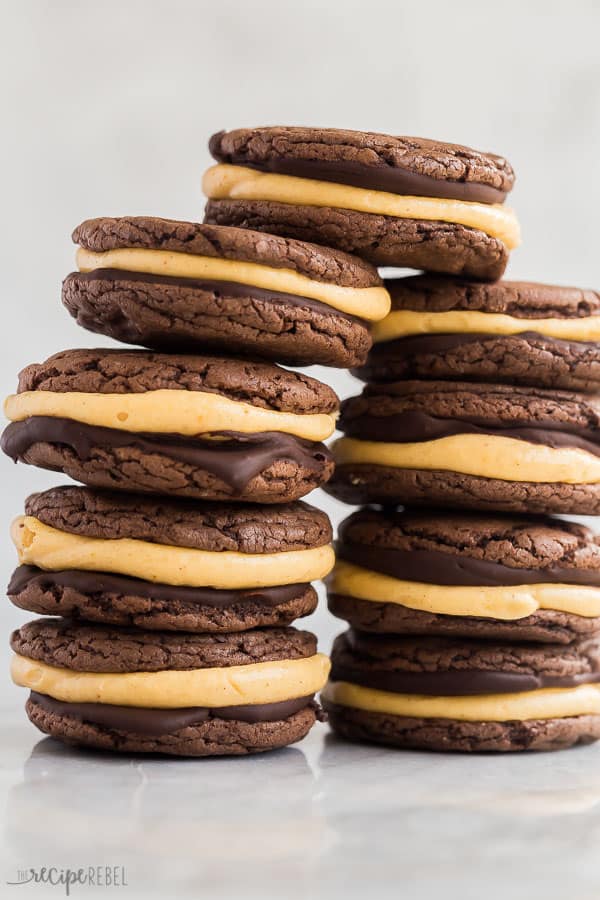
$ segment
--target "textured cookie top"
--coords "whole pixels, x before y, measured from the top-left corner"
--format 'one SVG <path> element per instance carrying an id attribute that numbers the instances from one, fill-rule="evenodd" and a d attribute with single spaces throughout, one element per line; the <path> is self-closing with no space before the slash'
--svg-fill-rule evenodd
<path id="1" fill-rule="evenodd" d="M 503 157 L 455 144 L 421 138 L 337 129 L 278 126 L 272 127 L 243 128 L 214 134 L 209 143 L 210 152 L 217 161 L 255 167 L 260 169 L 310 176 L 310 167 L 293 169 L 298 164 L 315 165 L 315 178 L 326 178 L 328 164 L 333 177 L 338 169 L 339 176 L 326 179 L 360 185 L 361 173 L 381 180 L 381 190 L 393 189 L 395 174 L 406 173 L 437 181 L 439 190 L 444 182 L 469 186 L 480 186 L 492 190 L 480 192 L 471 198 L 489 202 L 500 202 L 513 185 L 515 178 L 511 165 Z"/>
<path id="2" fill-rule="evenodd" d="M 577 523 L 542 517 L 507 517 L 473 513 L 403 510 L 386 510 L 364 509 L 351 514 L 339 525 L 339 542 L 347 547 L 349 562 L 355 546 L 410 552 L 427 551 L 500 564 L 515 569 L 538 569 L 542 578 L 544 569 L 554 567 L 592 570 L 600 574 L 600 540 L 589 528 Z"/>
<path id="3" fill-rule="evenodd" d="M 367 384 L 361 395 L 343 401 L 339 427 L 349 435 L 368 420 L 372 423 L 398 424 L 398 416 L 410 413 L 428 417 L 427 429 L 434 435 L 437 420 L 451 419 L 479 425 L 533 428 L 537 426 L 575 432 L 584 431 L 589 440 L 597 440 L 600 412 L 600 400 L 594 397 L 573 392 L 508 385 L 493 385 L 473 383 L 410 380 L 383 385 Z M 403 440 L 410 440 L 409 431 L 410 421 L 405 419 L 406 436 Z M 418 428 L 422 433 L 425 426 L 423 420 L 419 417 Z"/>
<path id="4" fill-rule="evenodd" d="M 120 673 L 141 671 L 182 670 L 245 665 L 274 660 L 304 658 L 316 654 L 316 639 L 313 634 L 290 627 L 257 629 L 242 633 L 224 634 L 192 634 L 173 632 L 154 632 L 111 626 L 82 625 L 58 618 L 43 618 L 31 622 L 14 631 L 11 637 L 11 647 L 17 654 L 55 666 L 79 671 Z"/>
<path id="5" fill-rule="evenodd" d="M 183 390 L 213 393 L 262 408 L 298 414 L 333 413 L 340 405 L 337 396 L 329 386 L 304 374 L 283 369 L 274 364 L 207 355 L 160 354 L 142 350 L 77 349 L 61 351 L 43 362 L 27 366 L 19 375 L 18 392 L 32 391 L 75 392 L 113 394 L 134 394 L 160 390 Z"/>
<path id="6" fill-rule="evenodd" d="M 75 486 L 64 486 L 31 495 L 25 502 L 25 512 L 47 525 L 69 533 L 110 540 L 124 538 L 136 539 L 150 542 L 217 552 L 230 551 L 253 554 L 274 553 L 322 546 L 330 542 L 332 535 L 330 521 L 324 512 L 303 502 L 268 506 L 262 505 L 177 501 L 118 492 L 114 493 Z"/>
<path id="7" fill-rule="evenodd" d="M 194 223 L 151 217 L 126 217 L 103 217 L 84 221 L 72 232 L 73 241 L 88 250 L 96 252 L 133 248 L 172 251 L 207 257 L 246 261 L 271 267 L 290 269 L 313 280 L 333 283 L 341 286 L 360 288 L 382 285 L 381 280 L 375 268 L 368 263 L 343 252 L 310 243 L 236 227 Z"/>
<path id="8" fill-rule="evenodd" d="M 600 672 L 600 644 L 596 639 L 574 642 L 568 645 L 537 644 L 521 642 L 507 643 L 421 636 L 413 637 L 370 635 L 350 630 L 336 637 L 332 650 L 333 676 L 335 679 L 335 668 L 350 665 L 367 671 L 374 669 L 381 672 L 428 673 L 463 672 L 496 672 L 519 675 L 543 675 L 558 678 L 569 678 L 579 675 Z"/>
<path id="9" fill-rule="evenodd" d="M 562 286 L 555 286 L 529 282 L 501 281 L 489 283 L 431 274 L 385 280 L 385 284 L 392 298 L 392 310 L 410 310 L 428 312 L 445 312 L 453 310 L 477 311 L 489 313 L 506 314 L 519 318 L 582 318 L 600 314 L 600 292 L 594 290 Z"/>

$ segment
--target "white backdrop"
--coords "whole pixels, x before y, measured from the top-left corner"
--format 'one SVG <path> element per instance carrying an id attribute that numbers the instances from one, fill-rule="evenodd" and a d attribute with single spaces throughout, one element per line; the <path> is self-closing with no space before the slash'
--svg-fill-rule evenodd
<path id="1" fill-rule="evenodd" d="M 193 219 L 202 218 L 201 174 L 209 162 L 206 140 L 217 129 L 257 124 L 296 124 L 346 127 L 446 139 L 507 155 L 517 171 L 518 183 L 511 199 L 521 218 L 524 241 L 510 265 L 509 276 L 600 287 L 599 244 L 600 176 L 600 4 L 588 0 L 486 3 L 473 0 L 418 3 L 342 0 L 253 0 L 105 0 L 101 1 L 0 0 L 0 75 L 3 128 L 0 142 L 2 287 L 5 314 L 0 361 L 2 394 L 13 391 L 18 369 L 64 348 L 111 343 L 78 329 L 60 305 L 60 281 L 73 265 L 72 228 L 82 219 L 99 215 L 150 214 Z M 21 511 L 24 495 L 62 481 L 54 475 L 3 460 L 2 523 L 7 530 L 9 519 Z M 2 602 L 0 642 L 3 654 L 9 629 L 28 617 Z M 342 394 L 349 392 L 354 380 L 342 371 L 313 370 Z M 322 607 L 313 622 L 326 645 L 339 626 Z M 7 533 L 0 547 L 0 578 L 7 579 L 15 561 Z M 337 516 L 343 509 L 319 492 L 310 498 Z M 0 678 L 0 693 L 11 691 Z"/>

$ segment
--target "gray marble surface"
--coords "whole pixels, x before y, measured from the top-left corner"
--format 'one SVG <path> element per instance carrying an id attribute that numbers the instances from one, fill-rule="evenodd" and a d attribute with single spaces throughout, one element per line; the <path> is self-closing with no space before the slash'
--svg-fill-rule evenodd
<path id="1" fill-rule="evenodd" d="M 73 888 L 71 896 L 175 897 L 238 898 L 426 898 L 510 900 L 596 900 L 600 894 L 600 745 L 554 754 L 468 757 L 400 752 L 339 742 L 320 724 L 302 744 L 270 754 L 238 759 L 178 760 L 122 757 L 74 751 L 38 734 L 23 716 L 20 693 L 3 711 L 5 726 L 0 768 L 3 813 L 0 897 L 62 897 L 64 889 L 31 885 L 8 886 L 19 870 L 35 867 L 125 866 L 127 888 Z"/>

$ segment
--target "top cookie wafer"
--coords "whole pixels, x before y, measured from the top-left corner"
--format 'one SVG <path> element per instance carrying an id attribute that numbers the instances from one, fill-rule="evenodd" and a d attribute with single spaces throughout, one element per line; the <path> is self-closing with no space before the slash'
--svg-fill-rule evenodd
<path id="1" fill-rule="evenodd" d="M 410 267 L 490 279 L 499 278 L 505 268 L 509 251 L 519 243 L 519 227 L 513 212 L 502 205 L 515 180 L 512 168 L 503 157 L 454 144 L 424 139 L 344 130 L 295 127 L 259 127 L 217 133 L 210 141 L 210 151 L 219 164 L 206 172 L 203 187 L 209 199 L 205 215 L 208 222 L 241 226 L 313 241 L 358 254 L 376 264 Z"/>
<path id="2" fill-rule="evenodd" d="M 149 217 L 103 218 L 85 221 L 73 232 L 73 240 L 81 246 L 76 257 L 80 271 L 69 275 L 63 285 L 63 303 L 83 327 L 126 342 L 163 350 L 197 352 L 210 348 L 246 356 L 260 356 L 296 365 L 321 364 L 345 367 L 363 363 L 371 343 L 366 323 L 382 318 L 390 310 L 389 296 L 375 270 L 367 263 L 335 250 L 258 232 Z"/>

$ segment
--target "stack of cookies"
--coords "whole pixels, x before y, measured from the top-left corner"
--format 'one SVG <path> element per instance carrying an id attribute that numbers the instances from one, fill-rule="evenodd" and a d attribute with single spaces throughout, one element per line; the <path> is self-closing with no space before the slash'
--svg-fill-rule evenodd
<path id="1" fill-rule="evenodd" d="M 12 531 L 20 562 L 7 591 L 16 606 L 44 615 L 13 633 L 13 680 L 31 690 L 26 712 L 40 730 L 70 743 L 115 750 L 198 756 L 247 753 L 279 747 L 303 738 L 321 712 L 313 697 L 326 683 L 330 660 L 317 652 L 315 636 L 290 624 L 314 611 L 318 598 L 312 583 L 330 573 L 334 560 L 328 516 L 299 499 L 331 477 L 334 462 L 323 441 L 333 434 L 339 402 L 331 387 L 275 363 L 350 366 L 363 365 L 371 343 L 367 324 L 389 313 L 390 299 L 374 267 L 335 250 L 242 229 L 147 218 L 89 220 L 76 229 L 78 269 L 63 284 L 63 303 L 83 327 L 147 349 L 70 349 L 22 370 L 17 391 L 5 404 L 10 421 L 1 441 L 4 451 L 15 460 L 58 471 L 83 484 L 54 488 L 29 497 Z"/>
<path id="2" fill-rule="evenodd" d="M 329 607 L 353 627 L 336 642 L 326 705 L 338 732 L 406 747 L 459 750 L 555 749 L 599 738 L 600 729 L 600 543 L 583 525 L 549 518 L 548 514 L 600 514 L 600 402 L 595 394 L 600 388 L 599 295 L 592 291 L 510 282 L 483 283 L 439 275 L 423 275 L 387 281 L 393 301 L 391 314 L 374 328 L 375 345 L 365 366 L 356 371 L 367 383 L 362 394 L 343 403 L 332 493 L 350 503 L 378 503 L 384 509 L 358 511 L 343 523 L 339 544 L 340 561 L 330 584 Z"/>
<path id="3" fill-rule="evenodd" d="M 360 508 L 341 525 L 338 561 L 329 582 L 329 607 L 351 626 L 336 642 L 324 703 L 334 729 L 342 735 L 405 747 L 457 750 L 550 749 L 600 738 L 600 544 L 586 527 L 549 517 L 553 514 L 600 514 L 600 296 L 594 292 L 499 280 L 519 239 L 519 222 L 504 202 L 514 183 L 513 169 L 504 158 L 450 143 L 331 129 L 265 127 L 216 133 L 209 144 L 216 163 L 204 175 L 205 225 L 136 216 L 90 220 L 75 229 L 79 269 L 63 282 L 63 304 L 84 328 L 147 350 L 69 350 L 22 371 L 17 394 L 8 399 L 3 448 L 13 459 L 65 473 L 85 486 L 60 487 L 30 497 L 12 532 L 21 562 L 8 591 L 17 606 L 47 615 L 13 634 L 15 681 L 31 689 L 27 714 L 42 730 L 70 742 L 111 749 L 194 755 L 249 752 L 281 746 L 304 736 L 320 713 L 313 697 L 324 685 L 330 668 L 313 635 L 290 625 L 317 605 L 312 582 L 328 575 L 334 563 L 329 519 L 300 499 L 317 486 Z M 323 443 L 335 430 L 338 399 L 326 384 L 276 364 L 346 367 L 367 383 L 362 393 L 343 402 L 333 457 Z M 418 269 L 426 274 L 383 281 L 375 266 Z"/>
<path id="4" fill-rule="evenodd" d="M 600 296 L 592 291 L 501 281 L 509 253 L 520 241 L 517 220 L 503 202 L 515 179 L 510 164 L 502 157 L 433 141 L 321 129 L 259 128 L 216 134 L 210 145 L 218 164 L 205 174 L 208 222 L 242 226 L 321 243 L 354 253 L 377 265 L 421 269 L 425 274 L 386 281 L 393 302 L 390 314 L 373 326 L 374 349 L 354 373 L 367 382 L 361 395 L 344 401 L 339 426 L 344 435 L 333 447 L 337 468 L 326 490 L 347 503 L 378 505 L 356 511 L 340 527 L 338 561 L 330 583 L 329 608 L 352 626 L 333 646 L 332 677 L 323 698 L 334 729 L 344 736 L 415 748 L 459 750 L 552 749 L 600 738 L 600 545 L 588 529 L 548 514 L 600 514 L 600 401 L 593 395 L 600 387 Z"/>

